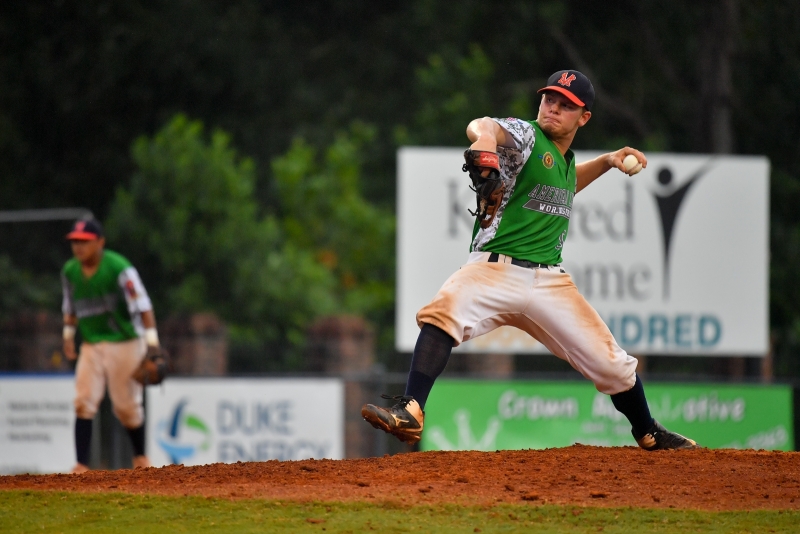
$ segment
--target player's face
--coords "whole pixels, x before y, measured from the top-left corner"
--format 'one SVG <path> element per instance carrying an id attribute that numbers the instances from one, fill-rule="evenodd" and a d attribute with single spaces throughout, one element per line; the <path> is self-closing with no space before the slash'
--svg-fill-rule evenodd
<path id="1" fill-rule="evenodd" d="M 542 130 L 551 137 L 558 138 L 572 134 L 589 120 L 591 113 L 581 106 L 576 105 L 560 93 L 549 91 L 542 94 L 537 121 Z"/>
<path id="2" fill-rule="evenodd" d="M 104 238 L 98 238 L 100 239 L 86 240 L 71 240 L 70 242 L 72 250 L 74 256 L 79 262 L 84 263 L 91 262 L 99 257 L 104 245 Z"/>

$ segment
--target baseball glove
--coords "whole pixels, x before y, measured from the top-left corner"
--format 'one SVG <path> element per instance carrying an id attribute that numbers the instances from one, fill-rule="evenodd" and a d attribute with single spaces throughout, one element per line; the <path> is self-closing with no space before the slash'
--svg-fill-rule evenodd
<path id="1" fill-rule="evenodd" d="M 472 184 L 471 189 L 476 192 L 477 208 L 475 212 L 468 211 L 478 219 L 481 228 L 486 228 L 491 225 L 504 194 L 505 185 L 500 177 L 499 158 L 498 153 L 468 149 L 464 153 L 465 163 L 462 167 L 462 171 L 467 172 L 471 178 Z"/>
<path id="2" fill-rule="evenodd" d="M 152 346 L 148 346 L 147 352 L 140 365 L 134 372 L 133 377 L 136 381 L 144 385 L 151 385 L 160 384 L 166 376 L 168 365 L 168 354 L 166 350 L 160 347 Z"/>

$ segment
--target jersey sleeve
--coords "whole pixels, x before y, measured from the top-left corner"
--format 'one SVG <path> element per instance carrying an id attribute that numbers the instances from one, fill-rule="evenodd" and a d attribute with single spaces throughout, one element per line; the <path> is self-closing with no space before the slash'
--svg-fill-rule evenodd
<path id="1" fill-rule="evenodd" d="M 65 273 L 61 272 L 61 281 L 63 297 L 62 300 L 62 315 L 75 315 L 75 309 L 72 294 L 72 287 Z"/>
<path id="2" fill-rule="evenodd" d="M 515 118 L 493 118 L 495 122 L 504 128 L 514 141 L 515 146 L 511 147 L 506 146 L 498 147 L 498 152 L 501 157 L 501 170 L 505 170 L 507 179 L 514 179 L 527 161 L 531 154 L 535 143 L 535 129 L 529 122 Z"/>
<path id="3" fill-rule="evenodd" d="M 118 283 L 126 299 L 129 311 L 131 315 L 152 310 L 152 304 L 137 271 L 133 266 L 129 266 L 122 271 L 118 277 Z"/>

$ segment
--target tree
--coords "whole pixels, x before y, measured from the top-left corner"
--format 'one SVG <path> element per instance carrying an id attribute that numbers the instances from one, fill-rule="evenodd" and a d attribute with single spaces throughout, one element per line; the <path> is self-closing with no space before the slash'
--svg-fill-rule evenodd
<path id="1" fill-rule="evenodd" d="M 466 121 L 481 114 L 532 117 L 548 74 L 571 65 L 589 73 L 599 94 L 591 123 L 576 139 L 575 149 L 611 149 L 627 143 L 651 151 L 767 154 L 773 165 L 773 304 L 771 320 L 782 353 L 788 359 L 800 346 L 789 333 L 800 316 L 798 300 L 784 299 L 794 257 L 782 250 L 798 221 L 794 190 L 800 181 L 800 115 L 793 96 L 800 79 L 797 50 L 800 45 L 800 3 L 788 0 L 701 2 L 546 0 L 461 1 L 423 0 L 401 3 L 308 0 L 300 4 L 250 0 L 175 2 L 87 0 L 75 3 L 3 2 L 0 6 L 0 39 L 4 44 L 0 74 L 0 209 L 85 206 L 104 219 L 119 185 L 127 189 L 135 167 L 128 154 L 131 141 L 143 133 L 150 135 L 179 111 L 225 129 L 235 144 L 255 161 L 253 196 L 259 210 L 272 210 L 277 225 L 282 209 L 271 161 L 288 151 L 296 136 L 304 138 L 307 149 L 323 155 L 338 133 L 357 119 L 375 126 L 376 137 L 358 156 L 363 179 L 358 190 L 372 202 L 391 208 L 395 193 L 395 154 L 399 143 L 463 145 Z M 40 226 L 35 230 L 0 227 L 0 242 L 19 268 L 35 273 L 55 273 L 63 260 L 62 229 Z M 343 273 L 326 270 L 337 285 Z"/>
<path id="2" fill-rule="evenodd" d="M 379 209 L 365 200 L 360 192 L 361 154 L 374 139 L 375 129 L 356 122 L 348 133 L 339 133 L 320 161 L 314 148 L 301 139 L 296 139 L 287 154 L 274 160 L 272 168 L 278 191 L 282 226 L 288 241 L 308 251 L 335 276 L 337 283 L 334 292 L 337 310 L 347 313 L 368 314 L 391 311 L 394 300 L 394 242 L 395 220 L 391 212 Z"/>
<path id="3" fill-rule="evenodd" d="M 352 135 L 340 134 L 319 164 L 312 149 L 300 139 L 274 164 L 279 194 L 276 200 L 280 214 L 261 214 L 254 195 L 255 163 L 237 154 L 227 134 L 217 129 L 206 139 L 202 123 L 179 115 L 151 138 L 141 137 L 133 144 L 132 157 L 137 167 L 129 188 L 118 188 L 107 223 L 109 244 L 117 247 L 137 265 L 160 313 L 183 314 L 204 311 L 216 312 L 230 325 L 234 347 L 252 356 L 241 364 L 248 370 L 266 369 L 253 358 L 267 359 L 262 352 L 272 353 L 273 367 L 301 367 L 299 351 L 304 343 L 306 326 L 317 316 L 338 313 L 385 313 L 393 304 L 393 216 L 369 205 L 359 194 L 359 148 L 371 135 L 371 130 L 359 125 Z"/>
<path id="4" fill-rule="evenodd" d="M 56 276 L 50 275 L 37 275 L 14 265 L 11 259 L 5 255 L 0 255 L 0 320 L 7 320 L 14 314 L 22 310 L 37 310 L 46 309 L 55 310 L 59 309 L 61 289 Z"/>

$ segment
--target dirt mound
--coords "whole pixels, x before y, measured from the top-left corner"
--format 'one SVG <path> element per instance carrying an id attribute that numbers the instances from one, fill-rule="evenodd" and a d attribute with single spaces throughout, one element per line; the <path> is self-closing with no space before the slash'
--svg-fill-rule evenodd
<path id="1" fill-rule="evenodd" d="M 501 501 L 600 506 L 662 507 L 707 510 L 800 509 L 800 453 L 723 450 L 645 452 L 633 447 L 606 448 L 577 445 L 561 449 L 485 452 L 424 452 L 355 460 L 319 460 L 225 464 L 189 467 L 179 466 L 131 470 L 89 472 L 82 475 L 21 475 L 0 477 L 0 488 L 100 492 L 124 492 L 171 495 L 197 495 L 228 498 L 261 498 L 303 501 L 390 501 L 409 504 L 424 503 L 494 504 Z"/>

